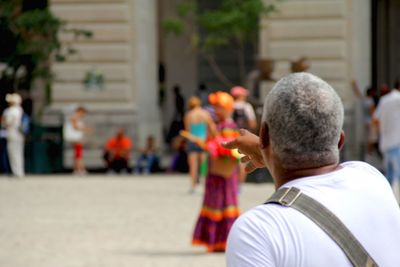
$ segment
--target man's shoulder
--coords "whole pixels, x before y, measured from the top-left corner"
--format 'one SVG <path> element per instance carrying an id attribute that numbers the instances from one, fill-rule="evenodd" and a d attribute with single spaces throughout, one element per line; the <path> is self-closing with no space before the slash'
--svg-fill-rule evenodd
<path id="1" fill-rule="evenodd" d="M 230 237 L 231 241 L 236 240 L 250 239 L 253 240 L 252 243 L 262 243 L 263 246 L 268 244 L 263 244 L 266 242 L 273 242 L 277 236 L 283 235 L 285 231 L 282 222 L 286 220 L 285 217 L 285 212 L 280 206 L 273 204 L 261 204 L 242 214 L 235 222 L 230 232 Z"/>
<path id="2" fill-rule="evenodd" d="M 378 107 L 380 106 L 384 106 L 387 102 L 396 101 L 400 101 L 400 92 L 397 90 L 392 90 L 391 92 L 381 97 L 380 101 L 379 102 Z"/>
<path id="3" fill-rule="evenodd" d="M 359 161 L 353 160 L 355 161 L 347 161 L 340 164 L 341 166 L 345 168 L 349 168 L 362 171 L 376 172 L 380 174 L 378 170 L 375 167 L 368 163 L 367 162 Z"/>
<path id="4" fill-rule="evenodd" d="M 282 227 L 282 222 L 287 220 L 287 213 L 291 211 L 279 205 L 273 204 L 261 204 L 247 211 L 238 218 L 235 222 L 235 228 L 252 234 L 258 233 L 264 235 L 273 235 L 274 233 L 283 231 Z"/>
<path id="5" fill-rule="evenodd" d="M 285 262 L 285 260 L 290 260 L 297 259 L 297 255 L 304 236 L 311 236 L 310 225 L 314 231 L 315 226 L 306 218 L 300 213 L 293 209 L 270 203 L 271 204 L 263 204 L 251 209 L 239 217 L 235 222 L 229 234 L 227 254 L 231 264 L 227 266 L 280 266 L 279 262 Z M 253 260 L 257 260 L 254 264 Z"/>

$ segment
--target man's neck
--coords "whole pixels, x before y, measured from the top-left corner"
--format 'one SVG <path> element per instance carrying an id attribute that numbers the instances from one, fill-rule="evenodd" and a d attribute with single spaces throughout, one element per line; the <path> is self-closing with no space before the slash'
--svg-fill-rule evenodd
<path id="1" fill-rule="evenodd" d="M 275 180 L 275 184 L 276 188 L 280 187 L 284 184 L 290 181 L 292 181 L 300 178 L 321 175 L 325 174 L 341 169 L 342 167 L 337 163 L 333 163 L 335 164 L 330 164 L 319 167 L 312 168 L 308 168 L 293 170 L 282 170 L 284 169 L 279 170 L 277 175 L 274 176 L 276 176 Z"/>

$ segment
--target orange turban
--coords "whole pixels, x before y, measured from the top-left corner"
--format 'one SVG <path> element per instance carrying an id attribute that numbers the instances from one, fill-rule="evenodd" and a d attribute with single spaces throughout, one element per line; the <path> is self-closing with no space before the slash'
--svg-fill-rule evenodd
<path id="1" fill-rule="evenodd" d="M 209 94 L 209 97 L 208 97 L 210 104 L 215 105 L 221 106 L 222 107 L 228 111 L 232 112 L 233 110 L 234 105 L 234 101 L 233 97 L 229 94 L 225 92 L 221 91 L 217 91 L 217 92 Z"/>

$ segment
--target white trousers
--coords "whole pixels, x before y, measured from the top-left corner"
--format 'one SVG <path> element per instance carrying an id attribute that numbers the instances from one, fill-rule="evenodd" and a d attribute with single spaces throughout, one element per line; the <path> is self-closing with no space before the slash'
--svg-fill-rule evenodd
<path id="1" fill-rule="evenodd" d="M 13 175 L 18 177 L 22 177 L 25 175 L 24 170 L 24 140 L 7 140 L 7 146 L 8 154 L 11 170 Z"/>

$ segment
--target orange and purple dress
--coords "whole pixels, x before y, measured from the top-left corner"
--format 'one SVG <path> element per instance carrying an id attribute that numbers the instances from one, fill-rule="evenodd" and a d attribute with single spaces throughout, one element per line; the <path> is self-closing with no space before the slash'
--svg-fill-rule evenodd
<path id="1" fill-rule="evenodd" d="M 232 172 L 231 177 L 224 177 L 212 173 L 208 173 L 205 184 L 205 190 L 203 202 L 199 217 L 196 224 L 193 237 L 192 244 L 197 245 L 205 245 L 209 252 L 225 251 L 227 238 L 231 227 L 240 214 L 238 206 L 238 169 Z M 231 140 L 239 135 L 237 127 L 233 120 L 229 119 L 217 125 L 220 136 L 208 142 L 207 145 L 210 157 L 230 157 L 236 159 L 232 154 L 231 150 L 226 149 L 221 146 L 221 142 Z"/>

